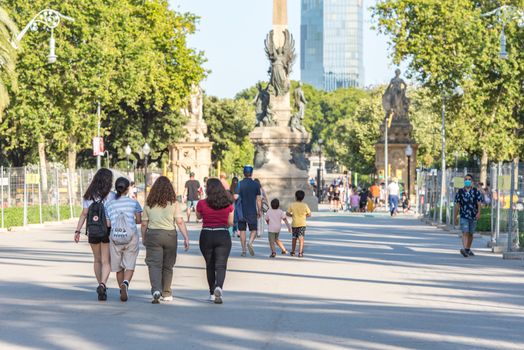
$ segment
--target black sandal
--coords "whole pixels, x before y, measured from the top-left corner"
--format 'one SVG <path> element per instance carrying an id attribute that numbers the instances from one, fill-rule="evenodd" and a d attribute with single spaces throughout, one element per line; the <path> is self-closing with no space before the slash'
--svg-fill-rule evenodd
<path id="1" fill-rule="evenodd" d="M 291 253 L 290 251 L 290 256 L 295 256 L 295 252 L 293 250 Z"/>
<path id="2" fill-rule="evenodd" d="M 276 252 L 272 252 L 270 256 L 270 258 L 275 258 L 276 256 Z"/>
<path id="3" fill-rule="evenodd" d="M 298 255 L 298 257 L 303 257 L 303 253 L 301 252 L 299 252 Z"/>

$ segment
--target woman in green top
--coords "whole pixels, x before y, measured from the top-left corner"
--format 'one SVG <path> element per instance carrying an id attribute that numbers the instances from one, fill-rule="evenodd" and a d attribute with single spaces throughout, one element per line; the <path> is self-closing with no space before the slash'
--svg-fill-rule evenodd
<path id="1" fill-rule="evenodd" d="M 171 286 L 173 274 L 173 268 L 175 264 L 177 255 L 177 232 L 174 225 L 175 221 L 184 238 L 184 245 L 186 252 L 189 248 L 189 239 L 186 226 L 185 226 L 173 186 L 167 177 L 161 175 L 153 185 L 147 198 L 143 213 L 141 230 L 143 243 L 146 248 L 146 257 L 145 261 L 148 267 L 151 286 L 151 291 L 153 298 L 152 303 L 158 304 L 162 296 L 162 301 L 169 301 L 173 300 Z"/>

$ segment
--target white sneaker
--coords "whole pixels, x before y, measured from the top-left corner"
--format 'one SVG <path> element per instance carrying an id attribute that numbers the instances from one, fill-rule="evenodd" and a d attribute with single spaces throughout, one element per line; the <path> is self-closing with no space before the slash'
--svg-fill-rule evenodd
<path id="1" fill-rule="evenodd" d="M 222 296 L 223 298 L 223 293 L 221 288 L 220 287 L 216 287 L 214 291 L 214 303 L 217 304 L 221 304 L 223 303 Z"/>
<path id="2" fill-rule="evenodd" d="M 173 301 L 173 296 L 170 296 L 166 297 L 162 297 L 161 300 L 167 302 Z"/>
<path id="3" fill-rule="evenodd" d="M 155 304 L 159 304 L 159 300 L 161 296 L 161 293 L 159 291 L 155 291 L 153 294 L 153 296 L 152 303 Z"/>
<path id="4" fill-rule="evenodd" d="M 215 296 L 216 295 L 213 294 L 209 295 L 208 300 L 210 302 L 214 302 L 215 300 Z"/>

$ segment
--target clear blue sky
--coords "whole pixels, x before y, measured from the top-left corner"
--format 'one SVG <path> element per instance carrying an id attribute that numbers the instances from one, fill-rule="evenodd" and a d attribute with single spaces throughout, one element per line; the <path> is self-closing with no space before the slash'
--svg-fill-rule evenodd
<path id="1" fill-rule="evenodd" d="M 264 38 L 271 28 L 272 20 L 272 0 L 170 0 L 171 8 L 181 12 L 191 12 L 201 17 L 198 27 L 198 32 L 189 38 L 189 45 L 204 52 L 208 61 L 204 67 L 213 71 L 202 85 L 208 94 L 223 97 L 232 97 L 238 92 L 253 85 L 260 80 L 267 80 L 267 70 L 269 65 L 264 52 Z M 369 7 L 374 4 L 377 0 L 364 0 L 364 5 L 366 9 L 364 37 L 364 60 L 366 85 L 373 85 L 388 82 L 394 75 L 394 66 L 388 56 L 388 46 L 386 38 L 371 30 L 372 21 Z M 295 37 L 299 58 L 300 42 L 300 0 L 288 0 L 288 17 L 290 30 Z M 292 79 L 300 80 L 300 66 L 295 63 Z"/>

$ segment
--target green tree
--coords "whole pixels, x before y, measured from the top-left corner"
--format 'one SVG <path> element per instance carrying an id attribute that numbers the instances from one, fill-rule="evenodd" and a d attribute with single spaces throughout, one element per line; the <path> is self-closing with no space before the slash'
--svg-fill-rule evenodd
<path id="1" fill-rule="evenodd" d="M 252 163 L 254 158 L 254 147 L 249 138 L 249 134 L 255 126 L 255 115 L 254 108 L 245 100 L 221 99 L 211 96 L 206 96 L 204 100 L 204 118 L 208 126 L 208 135 L 213 143 L 212 158 L 213 162 L 222 161 L 224 171 L 230 174 L 235 174 L 239 172 L 242 165 L 246 163 Z"/>
<path id="2" fill-rule="evenodd" d="M 75 167 L 78 151 L 90 148 L 90 143 L 97 130 L 96 103 L 100 101 L 103 111 L 102 126 L 107 148 L 114 158 L 124 157 L 125 145 L 130 144 L 134 150 L 147 141 L 152 145 L 152 159 L 157 159 L 167 150 L 167 145 L 179 136 L 183 122 L 179 110 L 186 102 L 192 85 L 198 84 L 203 77 L 202 55 L 186 47 L 186 37 L 195 30 L 195 17 L 189 14 L 182 15 L 170 10 L 166 0 L 139 2 L 130 0 L 52 1 L 35 0 L 29 3 L 21 3 L 15 0 L 5 0 L 17 23 L 26 23 L 34 14 L 35 9 L 50 7 L 76 19 L 74 23 L 65 23 L 55 30 L 58 60 L 54 65 L 47 65 L 45 61 L 49 33 L 42 31 L 28 35 L 23 42 L 25 49 L 19 64 L 20 88 L 12 107 L 12 118 L 1 126 L 3 130 L 11 131 L 10 148 L 25 151 L 24 161 L 32 161 L 36 149 L 62 160 L 67 155 L 70 167 Z"/>
<path id="3" fill-rule="evenodd" d="M 15 72 L 16 56 L 15 48 L 11 45 L 11 40 L 19 34 L 16 26 L 7 13 L 1 6 L 0 8 L 0 122 L 2 119 L 2 114 L 4 110 L 9 104 L 9 96 L 8 87 L 12 88 L 16 87 L 16 76 Z"/>
<path id="4" fill-rule="evenodd" d="M 374 10 L 374 15 L 378 20 L 378 29 L 391 38 L 394 62 L 407 61 L 409 68 L 409 74 L 428 88 L 434 100 L 446 99 L 448 103 L 447 125 L 452 127 L 449 135 L 457 141 L 459 145 L 448 143 L 449 149 L 458 148 L 482 155 L 482 171 L 486 174 L 488 158 L 496 160 L 507 159 L 518 154 L 517 150 L 522 150 L 522 144 L 516 132 L 522 123 L 516 118 L 523 105 L 522 84 L 524 80 L 523 69 L 523 57 L 524 35 L 518 30 L 516 21 L 506 23 L 506 33 L 509 45 L 510 57 L 506 60 L 498 58 L 500 27 L 495 18 L 483 18 L 481 14 L 501 5 L 493 1 L 455 0 L 430 0 L 421 2 L 416 0 L 385 0 L 378 3 Z M 451 92 L 456 85 L 462 85 L 465 93 L 463 98 L 448 98 Z M 510 0 L 502 3 L 522 8 L 522 0 Z"/>

